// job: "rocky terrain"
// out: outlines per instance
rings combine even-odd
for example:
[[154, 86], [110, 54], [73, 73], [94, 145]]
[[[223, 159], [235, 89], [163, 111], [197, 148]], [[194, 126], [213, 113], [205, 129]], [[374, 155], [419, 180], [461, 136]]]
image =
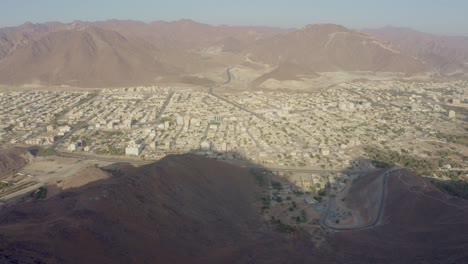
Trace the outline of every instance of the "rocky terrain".
[[445, 36], [435, 35], [417, 31], [409, 28], [401, 28], [388, 26], [383, 28], [373, 29], [365, 29], [364, 31], [375, 36], [380, 39], [387, 42], [397, 49], [410, 55], [420, 58], [428, 63], [432, 68], [436, 72], [443, 74], [456, 75], [462, 73], [466, 73], [468, 69], [467, 65], [468, 59], [468, 37], [456, 36]]
[[16, 172], [27, 164], [32, 158], [31, 154], [27, 150], [17, 147], [12, 148], [0, 148], [0, 180], [9, 175]]
[[[83, 186], [56, 192], [45, 200], [28, 201], [0, 210], [0, 258], [2, 263], [364, 263], [468, 263], [466, 232], [468, 228], [468, 204], [466, 200], [446, 196], [426, 180], [406, 171], [389, 177], [383, 218], [377, 226], [369, 230], [335, 232], [319, 229], [318, 234], [323, 237], [324, 243], [317, 245], [307, 232], [299, 229], [292, 234], [280, 233], [268, 219], [264, 219], [258, 206], [261, 189], [247, 169], [198, 156], [188, 154], [177, 156], [169, 156], [158, 162], [137, 168], [124, 164], [107, 169], [108, 176]], [[355, 185], [372, 192], [366, 184], [373, 181], [363, 180]], [[359, 195], [353, 201], [362, 199]]]
[[82, 87], [99, 87], [136, 84], [146, 84], [154, 82], [155, 78], [177, 72], [176, 68], [162, 62], [160, 53], [151, 43], [138, 39], [129, 39], [116, 32], [93, 27], [81, 29], [71, 29], [52, 32], [14, 50], [0, 62], [0, 77], [5, 83], [16, 84], [26, 83], [31, 84], [64, 84]]
[[[465, 39], [459, 38], [426, 37], [401, 37], [392, 31], [367, 30], [366, 33], [331, 24], [310, 25], [300, 29], [286, 29], [263, 27], [231, 26], [213, 26], [189, 20], [181, 20], [172, 22], [156, 21], [148, 23], [123, 20], [110, 20], [95, 22], [52, 23], [36, 24], [27, 23], [19, 27], [0, 28], [0, 84], [6, 85], [96, 87], [118, 87], [132, 85], [153, 85], [163, 83], [185, 83], [197, 85], [208, 85], [214, 81], [212, 73], [236, 65], [246, 66], [258, 76], [252, 80], [254, 86], [261, 84], [263, 80], [300, 80], [299, 76], [317, 77], [317, 73], [332, 72], [366, 72], [397, 73], [409, 76], [431, 72], [455, 74], [465, 67]], [[421, 38], [428, 41], [420, 47]]]
[[398, 50], [394, 49], [372, 36], [337, 25], [331, 24], [319, 24], [317, 25], [310, 25], [298, 30], [288, 33], [259, 41], [251, 50], [252, 57], [256, 60], [268, 63], [272, 65], [277, 65], [284, 62], [292, 62], [298, 65], [312, 69], [317, 72], [352, 71], [393, 72], [413, 73], [422, 72], [426, 69], [424, 63], [418, 59], [401, 54]]
[[[367, 230], [343, 232], [336, 233], [330, 239], [332, 247], [339, 248], [337, 257], [343, 259], [345, 263], [468, 263], [468, 240], [465, 234], [468, 229], [468, 201], [460, 198], [451, 197], [437, 189], [429, 180], [420, 177], [408, 171], [403, 171], [389, 177], [386, 197], [382, 220], [378, 226]], [[365, 180], [358, 183], [364, 188]], [[357, 200], [360, 194], [355, 194]]]
[[[1, 263], [247, 263], [252, 262], [273, 263], [279, 260], [301, 262], [312, 255], [304, 254], [314, 247], [307, 239], [295, 238], [273, 232], [265, 224], [256, 205], [258, 188], [248, 170], [193, 155], [169, 156], [157, 163], [137, 168], [128, 167], [115, 171], [112, 178], [95, 182], [79, 188], [66, 190], [44, 201], [28, 202], [4, 209], [0, 213], [0, 228], [2, 234], [0, 255]], [[300, 251], [304, 253], [294, 257]]]

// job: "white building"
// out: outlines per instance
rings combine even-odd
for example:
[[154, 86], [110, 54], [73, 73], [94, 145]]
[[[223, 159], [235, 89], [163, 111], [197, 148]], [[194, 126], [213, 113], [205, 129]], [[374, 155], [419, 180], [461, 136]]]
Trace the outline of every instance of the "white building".
[[190, 125], [191, 117], [189, 115], [185, 115], [184, 118], [184, 126], [189, 127]]
[[208, 141], [204, 141], [202, 142], [201, 142], [200, 146], [201, 150], [205, 151], [209, 151], [211, 148], [211, 143]]
[[184, 119], [181, 115], [177, 115], [176, 122], [177, 126], [181, 126], [184, 125]]
[[317, 202], [316, 200], [311, 197], [305, 197], [305, 199], [304, 199], [307, 204], [316, 204]]
[[209, 118], [209, 122], [212, 122], [219, 123], [223, 122], [224, 118], [223, 116], [215, 115], [217, 116], [212, 116]]
[[59, 131], [63, 133], [66, 133], [71, 131], [71, 127], [69, 126], [61, 126], [63, 127], [59, 127]]
[[320, 148], [320, 153], [324, 156], [328, 156], [330, 153], [329, 149], [325, 148]]
[[133, 120], [131, 119], [127, 119], [123, 121], [124, 128], [129, 129], [131, 129], [133, 124]]
[[456, 116], [456, 112], [452, 110], [450, 110], [448, 114], [448, 117], [451, 118], [455, 118]]
[[71, 143], [68, 147], [67, 150], [70, 151], [76, 151], [78, 147], [78, 145], [75, 141], [75, 143]]
[[338, 105], [339, 110], [344, 111], [348, 110], [347, 109], [347, 103], [345, 102], [340, 102]]
[[125, 149], [125, 154], [128, 155], [139, 156], [141, 153], [144, 147], [144, 145], [142, 144], [129, 144]]

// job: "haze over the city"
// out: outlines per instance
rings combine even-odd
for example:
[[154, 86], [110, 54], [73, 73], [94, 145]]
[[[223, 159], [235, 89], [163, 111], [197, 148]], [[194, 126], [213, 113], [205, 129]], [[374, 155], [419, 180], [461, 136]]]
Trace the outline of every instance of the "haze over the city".
[[468, 2], [463, 0], [441, 1], [434, 1], [416, 0], [412, 1], [400, 0], [389, 1], [385, 0], [357, 0], [353, 1], [343, 0], [324, 1], [320, 0], [294, 0], [290, 1], [270, 0], [248, 1], [249, 0], [229, 1], [203, 0], [197, 1], [175, 0], [171, 1], [153, 0], [139, 0], [135, 1], [111, 0], [93, 1], [89, 0], [79, 1], [44, 0], [39, 1], [31, 0], [5, 0], [1, 2], [3, 12], [0, 18], [0, 26], [14, 26], [29, 21], [34, 23], [51, 21], [70, 22], [77, 20], [94, 21], [112, 19], [126, 19], [147, 21], [162, 20], [170, 21], [182, 19], [190, 19], [210, 24], [250, 25], [284, 27], [301, 27], [308, 24], [319, 23], [334, 23], [357, 29], [381, 27], [389, 25], [400, 27], [409, 27], [421, 31], [440, 34], [468, 36], [468, 17], [465, 12], [468, 8]]
[[108, 263], [193, 263], [206, 264], [285, 263], [468, 264], [468, 22], [466, 1], [212, 1], [123, 1], [3, 0], [0, 7], [0, 93], [0, 263], [53, 264]]

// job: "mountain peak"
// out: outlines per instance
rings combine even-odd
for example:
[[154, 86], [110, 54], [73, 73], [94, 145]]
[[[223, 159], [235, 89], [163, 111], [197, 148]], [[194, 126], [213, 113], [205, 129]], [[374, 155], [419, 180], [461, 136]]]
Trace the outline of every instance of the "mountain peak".
[[350, 31], [349, 29], [343, 26], [336, 24], [329, 23], [326, 23], [322, 24], [310, 24], [303, 27], [302, 30], [313, 31], [322, 31], [339, 32], [343, 31], [344, 32]]

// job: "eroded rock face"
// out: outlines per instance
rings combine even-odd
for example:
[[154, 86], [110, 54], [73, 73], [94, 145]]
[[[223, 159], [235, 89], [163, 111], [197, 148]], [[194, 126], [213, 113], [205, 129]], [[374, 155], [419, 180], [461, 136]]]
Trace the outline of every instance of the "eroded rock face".
[[31, 154], [25, 149], [17, 147], [12, 148], [0, 148], [0, 180], [9, 175], [17, 171], [29, 163], [33, 158]]
[[295, 238], [271, 230], [262, 218], [259, 208], [255, 205], [258, 185], [247, 169], [198, 156], [183, 155], [167, 157], [155, 163], [137, 168], [132, 167], [121, 169], [118, 174], [106, 179], [99, 180], [77, 188], [68, 189], [43, 201], [25, 202], [0, 210], [0, 261], [13, 260], [22, 263], [85, 263], [250, 263], [253, 259], [257, 263], [273, 263], [277, 260], [283, 262], [292, 258], [301, 263], [314, 255], [308, 252], [313, 246], [309, 239]]
[[[284, 30], [275, 28], [230, 26], [213, 26], [185, 20], [176, 22], [162, 22], [144, 23], [136, 21], [119, 21], [83, 22], [68, 24], [40, 24], [0, 29], [0, 83], [7, 85], [63, 86], [86, 87], [115, 87], [154, 84], [161, 80], [199, 85], [208, 85], [214, 81], [209, 78], [193, 78], [220, 68], [247, 62], [246, 57], [257, 63], [270, 65], [274, 70], [257, 80], [255, 84], [265, 78], [280, 80], [298, 80], [303, 74], [313, 78], [322, 72], [358, 72], [363, 71], [414, 74], [433, 71], [425, 63], [425, 58], [416, 57], [400, 52], [400, 49], [367, 34], [337, 25], [330, 24], [310, 25], [298, 30]], [[207, 54], [216, 60], [203, 59]]]
[[[330, 239], [330, 243], [340, 252], [339, 257], [348, 260], [344, 263], [468, 263], [468, 240], [466, 236], [468, 229], [468, 200], [449, 196], [442, 192], [427, 179], [420, 177], [409, 171], [403, 170], [393, 173], [388, 179], [385, 202], [381, 222], [373, 228], [360, 231], [338, 232]], [[364, 190], [373, 182], [368, 182], [364, 179], [357, 184]], [[350, 199], [359, 200], [359, 193], [354, 193]]]
[[[121, 167], [111, 176], [75, 188], [67, 189], [45, 200], [24, 202], [0, 210], [0, 263], [275, 263], [465, 263], [468, 258], [466, 232], [468, 228], [468, 200], [447, 197], [425, 179], [408, 172], [392, 175], [388, 178], [386, 199], [381, 223], [371, 229], [330, 232], [322, 228], [324, 243], [320, 246], [313, 241], [310, 234], [300, 229], [294, 234], [277, 233], [263, 218], [257, 205], [259, 188], [248, 169], [194, 155], [188, 154], [169, 156], [155, 163], [136, 168], [129, 165]], [[354, 192], [371, 191], [373, 181], [364, 179], [356, 183]], [[358, 206], [361, 196], [349, 197]], [[94, 174], [98, 172], [88, 169], [82, 173]]]

